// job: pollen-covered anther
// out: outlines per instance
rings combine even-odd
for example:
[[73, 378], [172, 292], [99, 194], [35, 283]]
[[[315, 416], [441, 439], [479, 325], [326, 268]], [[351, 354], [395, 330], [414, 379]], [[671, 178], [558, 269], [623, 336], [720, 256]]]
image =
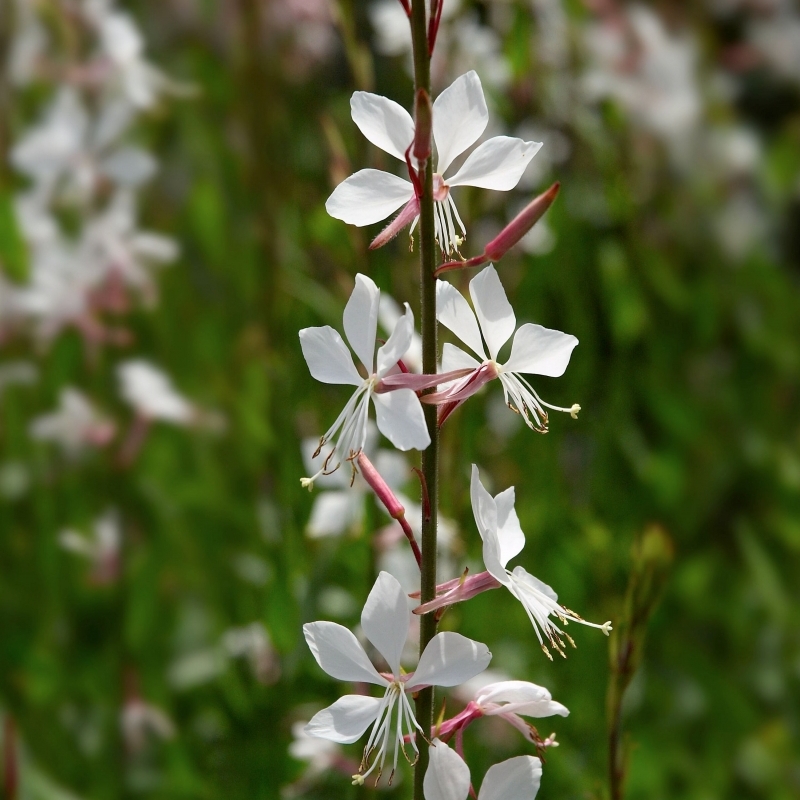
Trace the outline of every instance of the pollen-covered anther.
[[573, 649], [576, 649], [576, 645], [574, 641], [570, 635], [564, 632], [563, 635], [567, 640], [570, 644]]
[[541, 644], [541, 649], [542, 649], [544, 653], [551, 662], [553, 661], [553, 658], [548, 649], [544, 643]]

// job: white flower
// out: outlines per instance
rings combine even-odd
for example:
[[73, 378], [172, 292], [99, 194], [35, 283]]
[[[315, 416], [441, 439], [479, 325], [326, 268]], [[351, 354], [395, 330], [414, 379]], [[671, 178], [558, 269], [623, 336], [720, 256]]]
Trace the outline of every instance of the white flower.
[[519, 554], [524, 547], [525, 539], [514, 507], [515, 499], [514, 487], [510, 487], [493, 498], [480, 482], [477, 466], [473, 464], [471, 479], [471, 502], [476, 523], [483, 542], [483, 557], [486, 568], [493, 578], [508, 589], [522, 604], [532, 624], [544, 652], [551, 661], [552, 657], [544, 642], [543, 635], [547, 638], [552, 648], [565, 658], [563, 636], [574, 647], [574, 643], [570, 636], [561, 630], [549, 617], [554, 616], [565, 626], [571, 621], [600, 629], [608, 636], [612, 624], [608, 622], [601, 625], [585, 621], [574, 612], [559, 604], [557, 595], [552, 588], [518, 566], [512, 572], [506, 569], [507, 562]]
[[73, 387], [65, 387], [60, 393], [58, 410], [35, 418], [30, 425], [31, 438], [58, 443], [69, 456], [77, 455], [85, 447], [90, 445], [101, 446], [109, 442], [114, 433], [114, 424], [99, 413], [85, 395]]
[[133, 697], [126, 701], [121, 714], [120, 722], [123, 738], [128, 749], [133, 752], [139, 752], [144, 748], [150, 735], [156, 736], [164, 741], [174, 738], [176, 731], [173, 722], [160, 708], [145, 702], [140, 697]]
[[[478, 800], [533, 800], [539, 789], [542, 771], [541, 762], [538, 758], [531, 756], [518, 756], [490, 767], [485, 776], [478, 795]], [[466, 800], [470, 790], [470, 770], [462, 758], [437, 738], [429, 749], [429, 765], [424, 777], [423, 786], [425, 800]]]
[[[489, 663], [491, 654], [486, 646], [453, 632], [439, 632], [422, 652], [416, 671], [409, 674], [402, 670], [400, 662], [411, 617], [407, 597], [398, 581], [386, 572], [381, 572], [366, 602], [361, 619], [364, 633], [387, 663], [391, 673], [387, 676], [377, 672], [357, 638], [346, 628], [333, 622], [316, 622], [304, 625], [305, 638], [317, 662], [332, 677], [344, 681], [375, 684], [386, 689], [382, 699], [359, 695], [346, 695], [316, 714], [305, 728], [309, 734], [344, 744], [355, 742], [372, 726], [359, 772], [353, 781], [360, 784], [377, 766], [379, 779], [389, 750], [393, 750], [392, 775], [396, 768], [399, 749], [405, 753], [404, 736], [408, 735], [412, 747], [417, 754], [416, 731], [426, 735], [416, 720], [408, 694], [427, 686], [455, 686], [479, 674]], [[366, 767], [374, 752], [372, 766]]]
[[274, 684], [279, 679], [281, 671], [279, 657], [273, 646], [267, 630], [261, 622], [254, 622], [246, 626], [231, 628], [224, 632], [221, 642], [222, 649], [232, 658], [245, 657], [248, 661], [254, 676], [259, 682], [265, 685]]
[[118, 576], [122, 538], [121, 526], [118, 513], [113, 509], [109, 509], [93, 522], [93, 535], [88, 537], [71, 529], [62, 530], [58, 538], [59, 544], [66, 550], [82, 556], [91, 562], [93, 569], [92, 573], [93, 579], [99, 583], [109, 583]]
[[[575, 416], [580, 409], [576, 404], [569, 409], [556, 407], [544, 402], [520, 373], [526, 373], [557, 377], [565, 373], [572, 351], [578, 343], [577, 337], [527, 322], [516, 330], [516, 318], [494, 267], [489, 265], [470, 281], [469, 289], [474, 308], [474, 312], [461, 294], [450, 284], [441, 280], [437, 282], [437, 318], [479, 357], [481, 361], [451, 344], [445, 344], [443, 350], [442, 369], [446, 371], [462, 368], [472, 368], [472, 374], [450, 385], [446, 390], [425, 399], [443, 403], [460, 404], [489, 380], [498, 377], [503, 387], [506, 404], [521, 415], [530, 428], [543, 432], [547, 431], [548, 416], [544, 408], [568, 412]], [[514, 333], [510, 356], [504, 365], [497, 362], [499, 351]]]
[[341, 336], [330, 326], [307, 328], [299, 332], [302, 351], [313, 377], [324, 383], [356, 386], [356, 390], [320, 442], [320, 450], [335, 437], [336, 442], [320, 470], [312, 477], [302, 479], [303, 486], [312, 487], [316, 479], [337, 469], [343, 460], [354, 458], [366, 444], [369, 404], [371, 399], [375, 405], [378, 429], [400, 450], [424, 449], [431, 443], [421, 407], [415, 392], [410, 389], [398, 389], [386, 392], [377, 392], [381, 379], [396, 369], [397, 362], [409, 348], [413, 335], [413, 314], [407, 303], [405, 314], [400, 318], [388, 340], [375, 352], [380, 290], [370, 278], [358, 273], [353, 292], [345, 308], [343, 322], [348, 341], [366, 370], [366, 379], [360, 375]]
[[[541, 144], [504, 136], [491, 138], [478, 146], [455, 174], [448, 178], [443, 177], [455, 159], [475, 143], [485, 130], [489, 116], [478, 74], [472, 70], [460, 77], [437, 97], [433, 105], [433, 136], [437, 153], [437, 164], [434, 176], [435, 222], [436, 238], [443, 252], [449, 254], [458, 249], [463, 239], [456, 231], [455, 219], [462, 234], [466, 236], [466, 230], [457, 210], [450, 191], [455, 186], [469, 186], [504, 191], [514, 188]], [[326, 209], [331, 216], [357, 226], [365, 226], [384, 219], [402, 206], [408, 206], [407, 212], [397, 219], [398, 229], [414, 219], [415, 192], [412, 183], [389, 173], [373, 169], [363, 169], [338, 185], [326, 202]], [[405, 163], [405, 153], [414, 136], [414, 123], [408, 112], [395, 102], [384, 97], [366, 92], [355, 92], [350, 100], [353, 120], [368, 140]]]
[[531, 726], [523, 720], [522, 716], [541, 718], [556, 715], [566, 717], [570, 713], [566, 707], [552, 699], [550, 692], [544, 687], [526, 681], [508, 680], [487, 685], [476, 692], [474, 701], [484, 716], [499, 716], [520, 731], [528, 741], [538, 745], [537, 739]]
[[142, 416], [148, 419], [158, 419], [181, 425], [188, 425], [196, 419], [196, 411], [193, 405], [175, 390], [168, 376], [163, 372], [145, 360], [138, 359], [124, 362], [118, 366], [117, 373], [120, 385], [120, 395], [128, 403]]

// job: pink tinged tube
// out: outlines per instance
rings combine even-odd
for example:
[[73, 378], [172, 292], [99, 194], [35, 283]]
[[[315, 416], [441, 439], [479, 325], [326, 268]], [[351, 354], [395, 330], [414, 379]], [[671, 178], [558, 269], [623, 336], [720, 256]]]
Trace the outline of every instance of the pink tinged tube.
[[412, 222], [419, 213], [419, 200], [415, 195], [408, 202], [400, 212], [369, 245], [369, 249], [372, 250], [382, 247], [394, 238], [401, 230]]
[[411, 389], [416, 392], [455, 380], [466, 376], [474, 371], [470, 368], [463, 368], [444, 373], [438, 373], [433, 375], [404, 372], [398, 373], [384, 377], [375, 387], [374, 391], [378, 394], [398, 389], [405, 388]]
[[373, 464], [362, 451], [356, 459], [364, 479], [384, 506], [391, 517], [399, 522], [410, 544], [418, 565], [421, 565], [421, 552], [408, 522], [405, 517], [405, 509]]
[[[436, 590], [437, 598], [414, 609], [413, 613], [419, 615], [426, 614], [437, 609], [470, 599], [478, 594], [488, 590], [499, 588], [503, 585], [487, 571], [466, 577], [462, 576], [439, 585]], [[418, 592], [411, 595], [411, 597], [419, 596]]]
[[490, 261], [497, 261], [524, 237], [552, 205], [560, 189], [560, 183], [556, 182], [546, 191], [532, 200], [496, 237], [487, 244], [482, 254], [464, 261], [454, 261], [443, 264], [435, 271], [437, 277], [446, 272], [466, 268], [480, 266]]

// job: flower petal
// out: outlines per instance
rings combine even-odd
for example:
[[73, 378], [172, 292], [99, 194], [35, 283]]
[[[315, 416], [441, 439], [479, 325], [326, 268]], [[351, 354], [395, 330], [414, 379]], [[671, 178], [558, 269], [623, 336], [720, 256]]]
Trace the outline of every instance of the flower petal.
[[361, 621], [364, 632], [369, 640], [384, 658], [395, 676], [400, 677], [400, 659], [408, 634], [411, 617], [407, 596], [398, 580], [387, 572], [381, 572], [373, 585], [362, 612]]
[[376, 419], [379, 430], [399, 449], [404, 451], [412, 449], [424, 450], [431, 442], [421, 405], [416, 394], [411, 389], [399, 389], [381, 394], [372, 394], [376, 410]]
[[515, 492], [514, 487], [510, 487], [494, 497], [497, 511], [498, 538], [500, 546], [500, 560], [503, 565], [507, 564], [509, 560], [513, 558], [523, 549], [525, 542], [525, 537], [515, 510]]
[[387, 687], [388, 681], [380, 675], [370, 661], [361, 645], [351, 631], [339, 624], [325, 621], [304, 624], [303, 629], [306, 641], [317, 662], [326, 673], [337, 680], [352, 682], [367, 682]]
[[406, 302], [405, 312], [396, 323], [389, 338], [384, 345], [379, 348], [377, 359], [377, 373], [381, 378], [393, 367], [394, 367], [410, 348], [414, 333], [414, 317], [410, 307]]
[[302, 351], [312, 377], [324, 383], [360, 386], [364, 382], [355, 367], [350, 353], [339, 333], [329, 326], [303, 328], [299, 333]]
[[462, 758], [436, 737], [429, 749], [429, 764], [423, 780], [423, 792], [425, 800], [466, 800], [470, 786], [470, 770]]
[[410, 182], [389, 173], [373, 169], [364, 169], [350, 176], [336, 187], [326, 202], [326, 209], [329, 215], [344, 222], [361, 227], [383, 220], [411, 199], [414, 190]]
[[578, 343], [578, 339], [574, 336], [536, 324], [526, 323], [519, 328], [515, 334], [510, 358], [503, 368], [503, 372], [513, 372], [530, 373], [554, 377], [562, 376], [569, 362], [572, 351]]
[[307, 735], [326, 739], [343, 744], [350, 744], [358, 740], [376, 719], [382, 699], [359, 695], [345, 695], [330, 706], [318, 712], [308, 723], [304, 729]]
[[540, 580], [520, 566], [516, 566], [513, 572], [514, 577], [526, 583], [543, 594], [554, 602], [558, 602], [558, 595], [549, 585]]
[[343, 322], [345, 333], [352, 348], [370, 376], [373, 372], [380, 291], [372, 279], [359, 273], [355, 278], [355, 285], [344, 311]]
[[531, 756], [519, 756], [491, 766], [486, 774], [478, 796], [478, 800], [533, 800], [540, 786], [542, 770], [541, 762], [538, 758]]
[[485, 541], [486, 537], [489, 532], [496, 537], [497, 523], [497, 510], [495, 501], [480, 481], [478, 467], [473, 463], [471, 474], [470, 493], [473, 512], [481, 538]]
[[484, 563], [489, 574], [502, 584], [509, 588], [511, 582], [501, 558], [500, 544], [495, 530], [489, 530], [484, 534], [482, 552]]
[[492, 655], [487, 646], [454, 632], [440, 632], [433, 637], [421, 655], [417, 669], [406, 685], [406, 691], [413, 691], [417, 688], [430, 685], [446, 687], [458, 685], [474, 677], [485, 669], [491, 660]]
[[473, 151], [455, 175], [446, 181], [449, 187], [465, 185], [500, 191], [508, 191], [516, 186], [533, 157], [541, 147], [542, 143], [526, 142], [521, 139], [503, 136], [498, 136], [484, 142]]
[[437, 172], [443, 175], [454, 159], [474, 143], [480, 137], [487, 125], [489, 116], [479, 77], [475, 71], [471, 71], [458, 78], [438, 96], [433, 105], [433, 133], [438, 155]]
[[480, 328], [492, 359], [496, 360], [499, 351], [512, 335], [516, 326], [515, 316], [496, 271], [493, 266], [489, 265], [470, 281], [469, 289]]
[[461, 293], [447, 281], [437, 280], [437, 320], [454, 333], [464, 343], [483, 359], [486, 357], [479, 326], [475, 314]]
[[352, 96], [350, 101], [352, 118], [365, 137], [373, 144], [402, 161], [405, 161], [405, 152], [414, 137], [414, 123], [408, 112], [397, 103], [385, 97], [364, 91], [357, 91]]
[[533, 717], [543, 717], [555, 715], [568, 716], [569, 712], [565, 706], [552, 700], [550, 692], [545, 688], [526, 681], [509, 680], [486, 685], [476, 693], [475, 702], [482, 706], [489, 704], [501, 704], [497, 709], [486, 711], [486, 715], [493, 715], [511, 713], [522, 714]]
[[445, 343], [442, 352], [442, 373], [445, 373], [464, 368], [477, 369], [480, 367], [480, 362], [459, 348], [449, 343]]

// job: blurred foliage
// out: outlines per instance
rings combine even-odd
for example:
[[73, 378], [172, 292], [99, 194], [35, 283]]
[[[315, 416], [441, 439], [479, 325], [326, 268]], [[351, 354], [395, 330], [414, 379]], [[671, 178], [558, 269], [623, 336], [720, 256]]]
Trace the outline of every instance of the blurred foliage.
[[[340, 3], [350, 57], [335, 34], [333, 51], [317, 63], [296, 46], [297, 33], [261, 19], [269, 5], [257, 1], [145, 3], [132, 3], [155, 63], [203, 88], [199, 98], [176, 102], [150, 118], [145, 134], [163, 169], [146, 194], [145, 223], [180, 240], [183, 258], [162, 274], [158, 308], [132, 316], [133, 351], [163, 366], [186, 395], [225, 414], [229, 426], [221, 437], [155, 425], [138, 460], [127, 470], [117, 465], [113, 448], [72, 462], [27, 435], [30, 419], [52, 408], [63, 384], [81, 385], [124, 426], [130, 416], [116, 397], [110, 350], [90, 360], [77, 334], [67, 333], [41, 354], [17, 339], [3, 343], [2, 361], [35, 358], [39, 382], [5, 387], [0, 410], [0, 706], [16, 721], [28, 797], [125, 797], [274, 798], [305, 769], [287, 754], [291, 724], [338, 697], [341, 690], [318, 669], [301, 638], [302, 622], [331, 617], [354, 626], [376, 569], [368, 536], [310, 542], [303, 534], [312, 501], [300, 487], [300, 438], [324, 431], [343, 391], [312, 382], [298, 347], [297, 329], [311, 324], [339, 325], [354, 273], [364, 270], [397, 299], [415, 303], [415, 260], [403, 238], [368, 256], [369, 233], [328, 218], [323, 205], [335, 179], [381, 160], [348, 119], [348, 98], [374, 72], [376, 90], [408, 106], [412, 95], [403, 57], [378, 55], [364, 5]], [[468, 498], [469, 464], [477, 461], [499, 490], [513, 484], [528, 544], [520, 561], [588, 619], [621, 619], [633, 539], [647, 524], [661, 523], [675, 542], [675, 563], [624, 704], [624, 726], [632, 741], [628, 798], [800, 797], [800, 429], [799, 198], [800, 106], [796, 85], [754, 68], [734, 103], [708, 102], [706, 120], [743, 123], [757, 130], [764, 150], [749, 185], [766, 213], [768, 236], [734, 258], [720, 244], [713, 227], [732, 187], [673, 164], [667, 147], [611, 99], [566, 116], [557, 81], [586, 60], [579, 38], [568, 39], [566, 67], [546, 60], [540, 46], [547, 7], [560, 9], [571, 26], [586, 24], [591, 14], [582, 4], [513, 1], [464, 4], [485, 25], [495, 25], [510, 74], [507, 84], [490, 88], [495, 111], [509, 131], [531, 123], [559, 156], [511, 195], [464, 193], [470, 255], [527, 198], [557, 177], [563, 192], [545, 219], [555, 243], [547, 253], [511, 252], [498, 268], [518, 317], [573, 333], [581, 342], [563, 379], [537, 379], [536, 387], [550, 403], [583, 405], [579, 422], [556, 414], [545, 438], [507, 424], [495, 385], [458, 411], [444, 427], [444, 512], [460, 524], [466, 560], [480, 559]], [[552, 723], [562, 747], [549, 752], [540, 797], [604, 797], [607, 766], [604, 707], [608, 642], [590, 629], [574, 632], [578, 647], [564, 663], [546, 662], [523, 611], [492, 591], [448, 612], [444, 624], [490, 645], [496, 669], [545, 685], [573, 713]], [[215, 648], [228, 628], [262, 621], [280, 658], [280, 680], [263, 683], [238, 659], [181, 687], [175, 666]], [[122, 575], [110, 586], [92, 583], [86, 563], [58, 546], [58, 534], [65, 526], [84, 531], [108, 507], [118, 508], [123, 526]], [[119, 714], [131, 687], [170, 716], [178, 735], [130, 753], [121, 742]], [[710, 73], [739, 33], [699, 4], [666, 4], [672, 23], [688, 23], [702, 47], [702, 69]], [[467, 732], [466, 746], [476, 784], [489, 764], [526, 750], [522, 738], [485, 720]], [[306, 797], [356, 797], [348, 779], [332, 773], [309, 788]], [[1, 208], [2, 254], [19, 249]], [[20, 103], [10, 121], [12, 133], [30, 121]]]

